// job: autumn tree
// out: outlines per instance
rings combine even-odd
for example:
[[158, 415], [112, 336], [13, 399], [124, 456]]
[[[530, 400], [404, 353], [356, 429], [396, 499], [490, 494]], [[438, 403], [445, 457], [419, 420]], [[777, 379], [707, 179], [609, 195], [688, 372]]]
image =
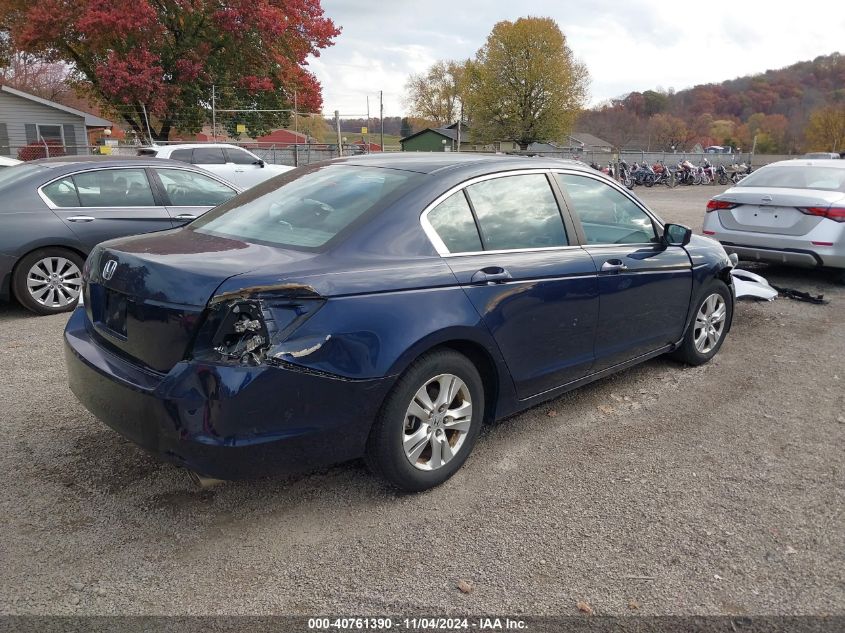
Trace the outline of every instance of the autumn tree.
[[412, 116], [434, 121], [438, 126], [450, 124], [458, 120], [462, 113], [461, 91], [464, 65], [457, 62], [451, 61], [439, 61], [433, 65], [424, 73], [410, 75], [406, 84], [406, 106]]
[[[290, 110], [296, 91], [299, 111], [320, 112], [322, 105], [321, 87], [314, 75], [304, 68], [308, 55], [319, 55], [320, 50], [331, 45], [339, 30], [323, 13], [319, 0], [91, 0], [0, 0], [0, 32], [7, 34], [2, 43], [3, 52], [23, 51], [44, 62], [67, 64], [73, 84], [109, 111], [118, 114], [139, 136], [146, 137], [148, 121], [154, 140], [166, 140], [175, 128], [186, 134], [199, 131], [208, 117], [212, 85], [218, 86], [218, 110]], [[221, 121], [232, 133], [237, 123], [245, 123], [254, 136], [289, 122], [288, 113], [221, 113]]]
[[9, 54], [0, 64], [0, 84], [5, 85], [53, 101], [61, 101], [70, 91], [67, 81], [69, 71], [65, 64], [45, 62], [30, 54], [17, 51]]
[[845, 106], [829, 106], [818, 109], [811, 113], [805, 133], [808, 149], [820, 151], [845, 151]]
[[615, 151], [619, 152], [630, 142], [639, 135], [643, 126], [643, 120], [634, 113], [626, 108], [620, 101], [612, 103], [605, 103], [595, 109], [582, 113], [578, 120], [580, 130], [588, 132], [609, 142]]
[[568, 133], [587, 97], [588, 75], [586, 67], [576, 60], [557, 24], [550, 18], [526, 17], [497, 23], [482, 47], [466, 68], [465, 99], [471, 121], [470, 132], [472, 137], [483, 141], [512, 140], [525, 149], [533, 141], [560, 140]]
[[655, 144], [664, 150], [680, 150], [691, 138], [691, 133], [685, 122], [681, 119], [672, 115], [661, 113], [653, 116], [649, 122], [651, 137]]

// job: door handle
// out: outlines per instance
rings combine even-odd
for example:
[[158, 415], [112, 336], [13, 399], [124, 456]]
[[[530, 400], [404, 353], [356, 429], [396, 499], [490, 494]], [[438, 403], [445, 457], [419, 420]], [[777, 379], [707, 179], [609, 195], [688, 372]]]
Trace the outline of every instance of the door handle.
[[472, 284], [492, 284], [504, 282], [512, 279], [512, 275], [503, 267], [486, 267], [474, 273], [470, 280]]
[[197, 217], [196, 215], [188, 214], [180, 214], [175, 216], [175, 219], [181, 221], [190, 221], [196, 219]]
[[601, 271], [606, 272], [618, 272], [623, 271], [629, 268], [623, 263], [621, 259], [610, 259], [603, 263], [601, 267]]
[[66, 219], [71, 222], [91, 222], [95, 220], [95, 218], [90, 216], [71, 216]]

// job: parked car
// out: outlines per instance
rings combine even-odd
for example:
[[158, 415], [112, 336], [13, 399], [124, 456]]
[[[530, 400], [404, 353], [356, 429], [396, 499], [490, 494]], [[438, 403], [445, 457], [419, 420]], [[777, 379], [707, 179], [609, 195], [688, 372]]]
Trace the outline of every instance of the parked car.
[[210, 478], [233, 478], [306, 470], [364, 455], [372, 469], [400, 488], [415, 491], [442, 483], [466, 461], [484, 421], [503, 418], [592, 381], [666, 352], [690, 364], [704, 364], [718, 352], [732, 323], [731, 260], [719, 244], [678, 225], [666, 224], [619, 184], [581, 163], [537, 158], [415, 153], [351, 157], [303, 168], [248, 191], [179, 230], [106, 242], [94, 249], [84, 269], [84, 306], [73, 312], [65, 332], [70, 388], [85, 406], [108, 425], [151, 452]]
[[704, 233], [720, 241], [729, 253], [736, 253], [740, 258], [807, 267], [826, 267], [837, 269], [845, 283], [845, 161], [797, 159], [773, 163], [759, 169], [708, 202], [703, 227]]
[[195, 165], [213, 173], [237, 185], [244, 190], [294, 168], [287, 166], [269, 164], [248, 150], [230, 144], [212, 143], [201, 144], [178, 144], [163, 146], [155, 146], [138, 150], [139, 156], [151, 156], [176, 160]]
[[802, 159], [840, 159], [840, 154], [835, 152], [811, 152], [803, 155]]
[[117, 237], [162, 230], [180, 226], [239, 193], [239, 188], [211, 174], [180, 162], [146, 158], [76, 156], [32, 161], [0, 172], [0, 298], [7, 301], [13, 294], [23, 306], [40, 315], [72, 310], [76, 305], [81, 285], [81, 273], [85, 257], [97, 243]]
[[20, 164], [24, 161], [19, 160], [7, 157], [0, 156], [0, 169], [2, 169]]

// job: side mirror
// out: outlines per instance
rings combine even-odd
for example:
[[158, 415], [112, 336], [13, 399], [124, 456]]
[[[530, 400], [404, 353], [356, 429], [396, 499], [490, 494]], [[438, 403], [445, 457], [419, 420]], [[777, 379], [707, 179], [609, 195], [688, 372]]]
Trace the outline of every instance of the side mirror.
[[259, 159], [253, 163], [257, 165], [261, 168], [264, 168], [265, 166], [265, 162], [263, 159]]
[[685, 246], [691, 242], [692, 230], [684, 225], [668, 223], [664, 225], [664, 230], [662, 238], [664, 245], [669, 246]]

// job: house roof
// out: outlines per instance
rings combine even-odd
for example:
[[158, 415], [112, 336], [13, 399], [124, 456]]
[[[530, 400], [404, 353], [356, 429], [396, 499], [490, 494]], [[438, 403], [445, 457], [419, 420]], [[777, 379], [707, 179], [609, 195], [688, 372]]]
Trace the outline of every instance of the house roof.
[[0, 91], [22, 98], [78, 116], [83, 118], [86, 127], [112, 127], [112, 122], [97, 116], [39, 97], [10, 87], [6, 85], [1, 85]]
[[571, 133], [570, 138], [585, 147], [611, 147], [612, 144], [598, 137], [588, 133], [576, 133]]
[[442, 128], [427, 128], [403, 138], [399, 139], [401, 144], [411, 139], [421, 135], [427, 132], [433, 132], [443, 137], [454, 141], [457, 140], [457, 129]]

